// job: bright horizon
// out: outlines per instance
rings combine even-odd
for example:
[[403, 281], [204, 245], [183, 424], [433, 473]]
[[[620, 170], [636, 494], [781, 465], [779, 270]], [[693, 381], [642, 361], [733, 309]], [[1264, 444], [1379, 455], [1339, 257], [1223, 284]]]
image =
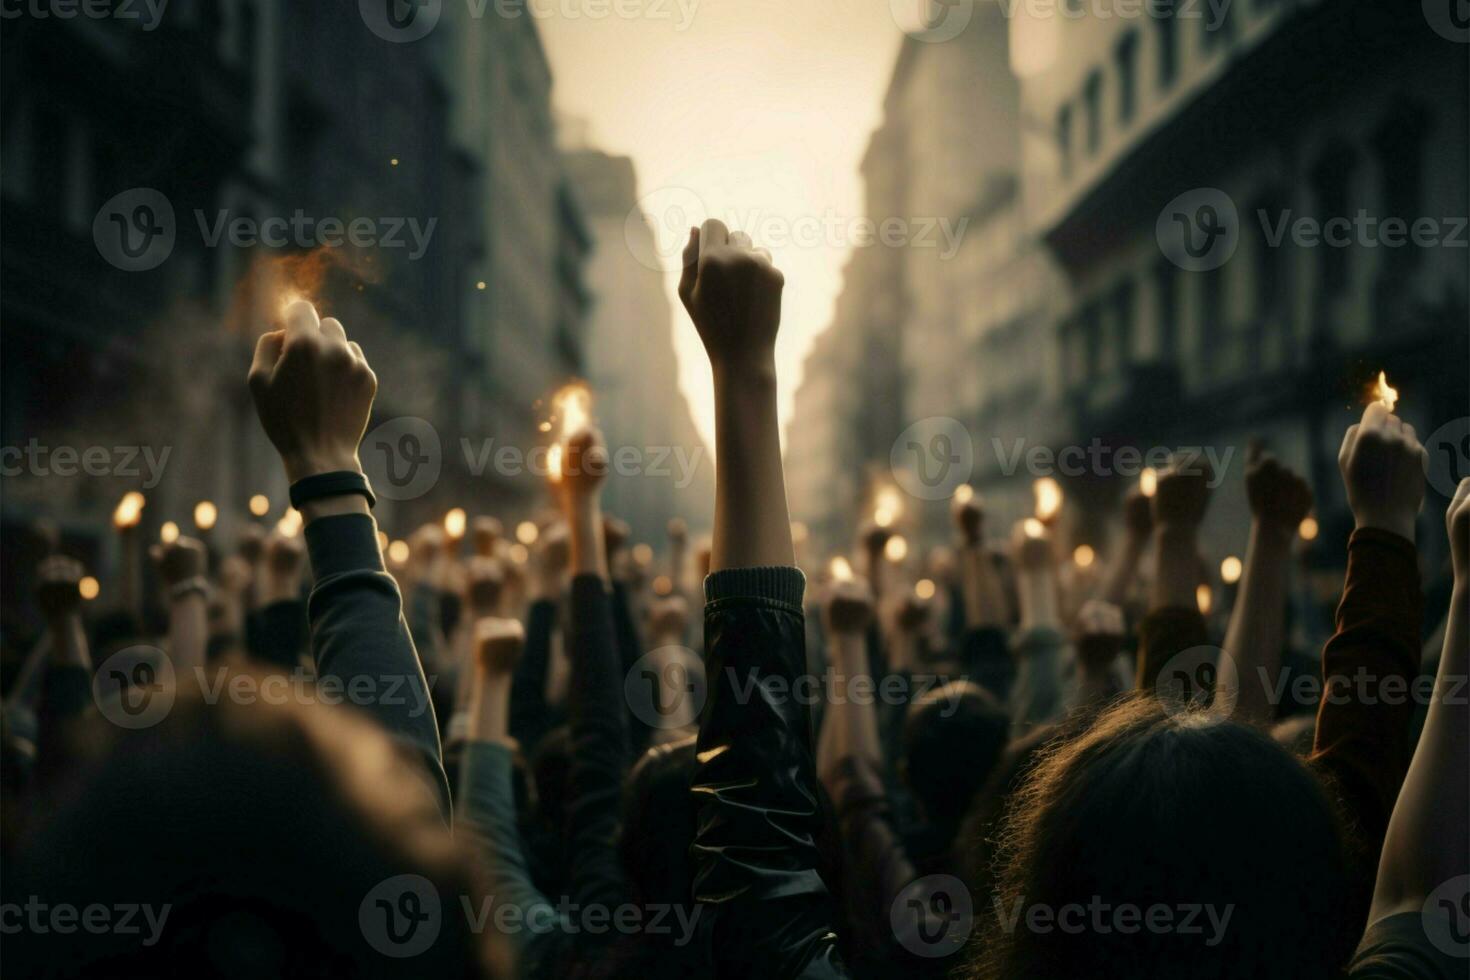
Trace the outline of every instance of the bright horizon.
[[[777, 355], [783, 441], [804, 359], [817, 335], [830, 324], [851, 242], [851, 223], [863, 217], [863, 188], [857, 167], [881, 115], [882, 100], [902, 36], [888, 3], [830, 0], [627, 0], [607, 5], [607, 17], [538, 16], [536, 22], [552, 67], [554, 109], [572, 121], [590, 121], [585, 140], [590, 147], [634, 160], [640, 196], [649, 201], [666, 261], [665, 276], [681, 384], [700, 432], [713, 452], [713, 408], [707, 366], [697, 335], [677, 298], [677, 248], [697, 221], [710, 216], [747, 231], [770, 251], [787, 278]], [[649, 16], [621, 20], [610, 11], [629, 8], [649, 11]], [[787, 237], [786, 241], [762, 241], [762, 229]], [[576, 6], [574, 0], [539, 7], [559, 11]]]

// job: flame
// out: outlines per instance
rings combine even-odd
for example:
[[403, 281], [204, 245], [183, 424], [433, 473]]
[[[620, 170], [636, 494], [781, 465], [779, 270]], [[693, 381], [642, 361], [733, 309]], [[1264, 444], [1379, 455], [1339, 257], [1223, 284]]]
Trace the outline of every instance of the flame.
[[216, 505], [210, 501], [205, 500], [197, 503], [194, 509], [193, 517], [196, 527], [202, 531], [207, 531], [213, 528], [218, 518], [218, 511]]
[[1157, 489], [1157, 480], [1158, 476], [1156, 468], [1148, 467], [1142, 470], [1140, 474], [1140, 490], [1143, 496], [1152, 498], [1155, 494]]
[[518, 523], [515, 534], [518, 541], [523, 545], [529, 545], [535, 543], [539, 535], [539, 530], [536, 524], [529, 520]]
[[1035, 517], [1043, 521], [1048, 521], [1058, 513], [1062, 505], [1063, 495], [1060, 487], [1056, 480], [1050, 477], [1044, 477], [1035, 481], [1033, 488], [1035, 499]]
[[903, 561], [908, 553], [908, 543], [902, 535], [895, 535], [888, 540], [884, 549], [885, 557], [891, 562], [897, 563]]
[[954, 501], [961, 505], [967, 504], [973, 499], [975, 494], [974, 489], [970, 484], [961, 484], [955, 491], [953, 495]]
[[461, 508], [456, 507], [447, 512], [444, 519], [444, 525], [445, 531], [449, 538], [458, 540], [463, 537], [466, 529], [467, 519], [466, 512]]
[[294, 537], [300, 532], [303, 521], [301, 513], [293, 508], [287, 510], [277, 523], [276, 530], [283, 536], [289, 538]]
[[1393, 413], [1399, 396], [1399, 391], [1388, 383], [1386, 376], [1386, 372], [1381, 370], [1372, 396], [1382, 403], [1389, 413]]
[[559, 389], [552, 399], [553, 421], [559, 421], [559, 436], [564, 440], [589, 424], [591, 416], [591, 393], [589, 388], [581, 382], [574, 382]]
[[925, 600], [932, 599], [936, 591], [936, 585], [931, 579], [921, 579], [915, 584], [914, 591], [915, 595], [918, 599]]
[[1234, 584], [1239, 581], [1243, 570], [1241, 558], [1231, 555], [1222, 560], [1220, 568], [1221, 580], [1228, 585]]
[[172, 521], [166, 521], [160, 528], [160, 539], [163, 544], [172, 544], [180, 537], [180, 531], [178, 525]]
[[1203, 615], [1208, 615], [1212, 607], [1212, 593], [1210, 587], [1204, 584], [1200, 584], [1196, 590], [1196, 599], [1199, 612]]
[[145, 505], [145, 499], [141, 492], [135, 491], [129, 491], [120, 500], [114, 512], [113, 519], [114, 525], [120, 529], [135, 527], [141, 521], [141, 513]]
[[903, 513], [903, 504], [902, 499], [897, 489], [891, 486], [886, 486], [877, 490], [873, 515], [873, 522], [880, 528], [886, 528], [892, 526]]
[[830, 571], [833, 579], [840, 582], [847, 582], [853, 580], [853, 570], [851, 565], [845, 557], [837, 556], [830, 561]]
[[1074, 563], [1080, 568], [1088, 568], [1094, 563], [1096, 555], [1094, 550], [1090, 545], [1083, 544], [1074, 549], [1073, 558]]
[[374, 280], [366, 263], [353, 261], [345, 249], [320, 246], [309, 251], [284, 255], [266, 254], [258, 257], [237, 286], [231, 309], [226, 318], [227, 328], [234, 332], [252, 335], [282, 326], [285, 309], [295, 300], [304, 299], [321, 309], [329, 286], [329, 278], [333, 270], [341, 270], [360, 283]]
[[83, 599], [88, 601], [96, 599], [100, 592], [100, 583], [95, 577], [87, 576], [80, 579], [78, 585], [78, 590], [80, 595]]
[[1037, 539], [1043, 537], [1045, 528], [1042, 522], [1036, 518], [1027, 518], [1023, 523], [1023, 532], [1027, 538]]
[[553, 481], [560, 481], [562, 473], [563, 445], [559, 442], [549, 446], [547, 461], [548, 474]]

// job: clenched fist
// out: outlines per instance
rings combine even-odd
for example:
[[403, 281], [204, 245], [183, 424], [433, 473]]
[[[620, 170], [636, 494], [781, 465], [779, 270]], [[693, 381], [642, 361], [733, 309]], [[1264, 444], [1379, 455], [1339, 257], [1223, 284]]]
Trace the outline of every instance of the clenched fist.
[[1194, 455], [1176, 458], [1172, 465], [1158, 476], [1156, 493], [1152, 499], [1154, 523], [1162, 527], [1195, 528], [1202, 522], [1208, 504], [1213, 473], [1208, 463], [1201, 457]]
[[823, 606], [824, 623], [829, 634], [862, 634], [868, 627], [873, 617], [873, 596], [866, 583], [857, 579], [830, 582]]
[[334, 318], [320, 320], [314, 307], [305, 300], [292, 302], [284, 314], [285, 329], [263, 334], [258, 343], [248, 379], [262, 427], [282, 458], [288, 478], [293, 482], [314, 474], [347, 470], [360, 472], [357, 450], [366, 428], [377, 386], [376, 376], [368, 366], [359, 345], [348, 341], [342, 324]]
[[1358, 528], [1373, 527], [1392, 532], [1413, 542], [1415, 535], [1415, 521], [1423, 496], [1427, 455], [1417, 438], [1414, 427], [1388, 412], [1381, 402], [1374, 401], [1365, 409], [1361, 422], [1348, 428], [1339, 453], [1339, 462], [1348, 501]]
[[748, 234], [729, 231], [721, 221], [711, 219], [692, 231], [682, 257], [684, 265], [678, 292], [697, 329], [713, 367], [773, 367], [774, 347], [780, 321], [783, 274], [773, 266], [769, 251], [754, 248]]
[[525, 638], [523, 626], [517, 620], [495, 617], [486, 617], [475, 621], [473, 633], [477, 660], [485, 677], [506, 678], [513, 673], [522, 653]]
[[1311, 510], [1313, 499], [1312, 491], [1304, 479], [1283, 465], [1271, 454], [1253, 456], [1246, 466], [1246, 490], [1252, 513], [1260, 524], [1293, 533]]

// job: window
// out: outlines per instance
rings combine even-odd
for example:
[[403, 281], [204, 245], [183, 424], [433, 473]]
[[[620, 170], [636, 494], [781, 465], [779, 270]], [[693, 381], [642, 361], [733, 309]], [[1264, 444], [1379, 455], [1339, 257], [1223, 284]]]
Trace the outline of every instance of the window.
[[1057, 131], [1056, 135], [1061, 171], [1064, 177], [1070, 175], [1072, 151], [1072, 108], [1070, 104], [1064, 104], [1058, 110], [1056, 123]]
[[1158, 38], [1157, 64], [1158, 86], [1161, 91], [1172, 85], [1176, 78], [1178, 65], [1177, 38], [1177, 26], [1173, 5], [1164, 5], [1158, 12], [1154, 20]]
[[1158, 263], [1155, 274], [1156, 304], [1156, 313], [1158, 324], [1159, 359], [1165, 363], [1173, 363], [1177, 357], [1178, 293], [1177, 267], [1165, 258]]
[[1118, 43], [1115, 53], [1115, 58], [1118, 71], [1118, 117], [1120, 124], [1126, 125], [1134, 115], [1136, 99], [1135, 67], [1136, 63], [1137, 35], [1135, 31], [1129, 31]]
[[1086, 125], [1086, 141], [1089, 154], [1095, 154], [1101, 146], [1101, 107], [1103, 78], [1100, 71], [1095, 70], [1088, 76], [1083, 93]]
[[1134, 335], [1134, 282], [1125, 280], [1115, 288], [1111, 300], [1113, 319], [1113, 345], [1117, 351], [1120, 365], [1125, 368], [1134, 361], [1133, 339]]
[[[1356, 161], [1356, 150], [1340, 142], [1328, 147], [1312, 171], [1312, 184], [1317, 203], [1317, 213], [1323, 233], [1322, 240], [1314, 250], [1319, 257], [1317, 288], [1324, 297], [1336, 296], [1349, 287], [1351, 248], [1341, 243], [1342, 233], [1337, 226], [1348, 219], [1348, 197], [1351, 173]], [[1328, 237], [1338, 240], [1339, 244], [1333, 245]], [[1335, 224], [1332, 229], [1327, 228], [1330, 222]]]

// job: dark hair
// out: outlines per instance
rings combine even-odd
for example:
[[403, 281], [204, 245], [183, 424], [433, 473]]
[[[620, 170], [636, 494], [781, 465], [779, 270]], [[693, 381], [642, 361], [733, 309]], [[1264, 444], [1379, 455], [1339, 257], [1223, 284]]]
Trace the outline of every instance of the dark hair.
[[970, 681], [955, 681], [925, 693], [914, 701], [907, 712], [904, 727], [904, 770], [907, 783], [922, 806], [930, 823], [953, 832], [1000, 757], [1008, 741], [1009, 717], [998, 701], [984, 689]]
[[[972, 976], [1008, 980], [1086, 976], [1121, 980], [1241, 978], [1305, 980], [1336, 976], [1356, 942], [1347, 901], [1347, 862], [1336, 806], [1312, 772], [1263, 732], [1201, 712], [1170, 713], [1154, 698], [1137, 694], [1106, 711], [1080, 736], [1049, 744], [1012, 800], [1003, 827], [996, 869], [996, 893], [975, 901], [988, 923], [977, 949]], [[1170, 908], [1178, 927], [1132, 928], [1095, 927], [1092, 907]], [[1060, 929], [1058, 914], [1077, 905], [1087, 910], [1082, 929]], [[1216, 921], [1197, 911], [1191, 932], [1183, 923], [1189, 909], [1215, 910]]]
[[[182, 690], [165, 721], [137, 732], [116, 729], [65, 796], [40, 802], [6, 883], [7, 900], [59, 906], [168, 910], [157, 930], [134, 916], [135, 933], [78, 931], [72, 934], [24, 930], [7, 945], [7, 965], [28, 976], [394, 976], [490, 977], [508, 975], [509, 953], [493, 932], [477, 937], [459, 910], [462, 896], [473, 903], [483, 893], [470, 861], [451, 838], [425, 780], [380, 729], [342, 708], [294, 704], [207, 702]], [[374, 891], [398, 888], [385, 902], [404, 896], [396, 880], [411, 881], [425, 912], [438, 900], [438, 931], [428, 948], [412, 958], [392, 959], [375, 942]]]
[[696, 738], [692, 736], [648, 749], [630, 771], [625, 781], [622, 809], [622, 827], [619, 839], [621, 861], [634, 901], [643, 904], [692, 905], [692, 871], [687, 853], [695, 835], [695, 809], [690, 789], [696, 763]]

